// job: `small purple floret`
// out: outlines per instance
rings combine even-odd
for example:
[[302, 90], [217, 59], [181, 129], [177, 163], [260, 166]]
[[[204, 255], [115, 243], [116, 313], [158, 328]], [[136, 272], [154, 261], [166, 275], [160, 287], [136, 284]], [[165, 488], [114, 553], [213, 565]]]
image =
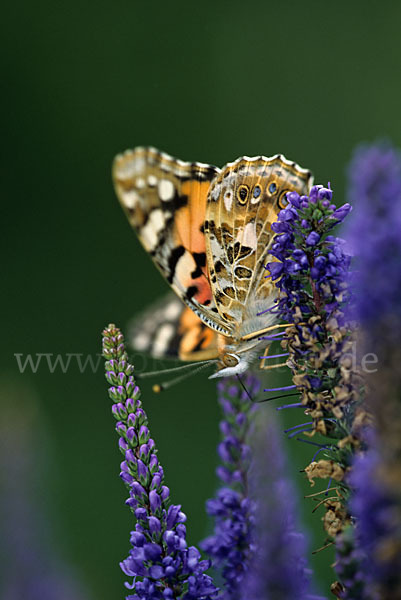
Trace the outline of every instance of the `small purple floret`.
[[315, 246], [320, 240], [320, 236], [316, 231], [312, 231], [306, 238], [305, 243], [306, 241], [306, 245], [311, 246]]

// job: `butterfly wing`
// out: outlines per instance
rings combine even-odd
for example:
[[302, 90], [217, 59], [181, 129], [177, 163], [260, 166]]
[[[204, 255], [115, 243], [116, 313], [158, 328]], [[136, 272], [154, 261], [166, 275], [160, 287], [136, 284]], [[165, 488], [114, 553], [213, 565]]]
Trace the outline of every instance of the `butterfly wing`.
[[280, 154], [270, 158], [261, 157], [253, 158], [243, 157], [225, 167], [212, 183], [208, 195], [205, 226], [207, 260], [213, 297], [223, 322], [240, 325], [249, 310], [260, 311], [266, 308], [266, 300], [274, 298], [276, 291], [274, 284], [263, 276], [267, 273], [264, 269], [273, 235], [271, 225], [277, 218], [278, 213], [285, 205], [285, 194], [290, 191], [296, 191], [301, 194], [307, 193], [312, 182], [311, 173], [286, 159]]
[[156, 358], [168, 358], [186, 361], [208, 360], [217, 357], [217, 340], [218, 334], [203, 323], [190, 308], [186, 307], [174, 293], [169, 293], [166, 297], [156, 303], [149, 309], [132, 321], [128, 328], [128, 339], [133, 349], [139, 352], [144, 352]]
[[213, 298], [206, 261], [206, 252], [204, 226], [207, 194], [212, 180], [220, 172], [217, 167], [200, 163], [187, 163], [173, 158], [152, 148], [143, 148], [139, 147], [116, 157], [113, 166], [113, 178], [117, 196], [141, 242], [176, 293], [209, 327], [227, 334]]

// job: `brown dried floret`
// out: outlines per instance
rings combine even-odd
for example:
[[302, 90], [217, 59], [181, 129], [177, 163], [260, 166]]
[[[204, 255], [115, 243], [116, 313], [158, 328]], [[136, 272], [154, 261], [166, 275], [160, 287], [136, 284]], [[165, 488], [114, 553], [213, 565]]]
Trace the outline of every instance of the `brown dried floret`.
[[312, 486], [314, 486], [315, 483], [314, 478], [331, 478], [337, 481], [342, 481], [344, 477], [345, 471], [339, 464], [332, 460], [320, 460], [313, 462], [305, 468], [306, 474]]

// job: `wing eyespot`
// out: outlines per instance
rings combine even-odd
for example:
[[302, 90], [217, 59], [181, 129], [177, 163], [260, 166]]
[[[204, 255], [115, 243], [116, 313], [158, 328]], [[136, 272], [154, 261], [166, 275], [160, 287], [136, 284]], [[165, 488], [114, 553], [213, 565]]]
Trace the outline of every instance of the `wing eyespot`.
[[278, 206], [280, 209], [284, 209], [288, 204], [287, 195], [289, 192], [289, 190], [284, 190], [280, 195], [280, 196], [278, 199]]
[[245, 205], [248, 199], [249, 192], [249, 188], [246, 184], [242, 184], [238, 187], [237, 192], [237, 199], [240, 205]]
[[271, 182], [268, 188], [268, 191], [270, 195], [274, 195], [275, 194], [277, 190], [277, 186], [275, 182]]

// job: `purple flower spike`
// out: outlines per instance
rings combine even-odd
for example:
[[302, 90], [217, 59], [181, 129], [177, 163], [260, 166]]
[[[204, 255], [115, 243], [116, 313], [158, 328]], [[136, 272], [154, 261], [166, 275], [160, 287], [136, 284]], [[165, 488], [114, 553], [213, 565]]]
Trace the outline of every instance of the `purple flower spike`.
[[[306, 566], [304, 537], [295, 532], [295, 492], [283, 474], [286, 467], [277, 433], [271, 424], [266, 431], [266, 420], [263, 415], [263, 443], [256, 444], [256, 452], [252, 452], [248, 440], [255, 439], [254, 416], [258, 415], [256, 404], [252, 404], [237, 382], [226, 381], [218, 383], [219, 401], [223, 411], [223, 421], [219, 427], [223, 438], [219, 446], [219, 455], [224, 464], [219, 466], [218, 474], [225, 485], [219, 489], [215, 497], [207, 502], [207, 512], [215, 521], [215, 533], [203, 542], [202, 547], [211, 557], [213, 566], [221, 571], [225, 584], [222, 599], [227, 600], [267, 599], [274, 598], [308, 600], [324, 600], [319, 597], [310, 595], [309, 576]], [[243, 382], [251, 395], [258, 392], [259, 384], [251, 375]], [[222, 447], [236, 448], [240, 451], [220, 453]]]
[[401, 304], [400, 300], [401, 278], [401, 153], [389, 144], [384, 143], [368, 146], [361, 146], [355, 153], [349, 168], [349, 199], [356, 207], [344, 232], [355, 256], [360, 257], [354, 278], [354, 286], [357, 297], [357, 313], [362, 325], [368, 330], [372, 326], [382, 333], [383, 324], [387, 320], [386, 334], [390, 336], [393, 332], [396, 339], [399, 335], [401, 319]]
[[[376, 441], [373, 441], [372, 446], [365, 454], [360, 454], [355, 461], [350, 482], [354, 492], [350, 504], [351, 511], [357, 520], [356, 534], [359, 550], [359, 557], [362, 564], [362, 571], [359, 576], [368, 582], [370, 588], [380, 591], [380, 598], [397, 597], [400, 590], [401, 576], [401, 555], [399, 551], [401, 540], [398, 493], [387, 482], [382, 480], [383, 472], [381, 465], [382, 459], [378, 450]], [[387, 555], [382, 549], [387, 548], [391, 551]], [[344, 568], [341, 559], [338, 567]]]
[[253, 436], [254, 458], [249, 475], [249, 486], [254, 502], [254, 519], [251, 538], [254, 550], [245, 576], [241, 583], [239, 599], [270, 599], [325, 600], [319, 596], [313, 595], [310, 580], [310, 571], [307, 564], [307, 552], [305, 538], [299, 531], [296, 503], [296, 492], [286, 474], [288, 470], [285, 456], [277, 426], [271, 415], [261, 412], [257, 431]]
[[129, 491], [130, 496], [127, 503], [133, 511], [136, 519], [135, 529], [131, 534], [132, 548], [128, 557], [120, 564], [123, 572], [134, 579], [132, 586], [127, 586], [134, 590], [134, 594], [126, 597], [130, 600], [158, 600], [164, 598], [181, 598], [187, 600], [213, 600], [218, 592], [210, 577], [204, 573], [209, 567], [209, 562], [200, 560], [199, 552], [194, 548], [187, 548], [184, 522], [187, 518], [179, 506], [170, 505], [169, 489], [163, 483], [163, 470], [158, 462], [154, 440], [150, 436], [147, 417], [141, 405], [140, 392], [133, 378], [133, 368], [128, 362], [123, 343], [123, 337], [118, 329], [111, 325], [103, 333], [103, 354], [106, 359], [106, 379], [113, 384], [117, 378], [119, 386], [112, 387], [109, 394], [114, 403], [112, 411], [118, 420], [116, 430], [120, 436], [119, 445], [125, 459], [121, 466], [121, 476]]
[[[362, 330], [360, 354], [375, 360], [364, 369], [367, 387], [366, 403], [375, 427], [373, 432], [369, 430], [365, 435], [366, 452], [357, 456], [349, 479], [353, 492], [350, 502], [350, 509], [356, 520], [356, 549], [362, 555], [361, 566], [362, 575], [369, 584], [369, 598], [384, 600], [401, 597], [401, 375], [400, 365], [401, 345], [401, 152], [387, 143], [360, 146], [355, 153], [349, 169], [349, 198], [356, 207], [344, 232], [355, 255], [356, 269], [352, 282], [355, 300], [354, 313]], [[341, 553], [337, 567], [348, 574], [348, 558]]]
[[50, 447], [42, 443], [47, 430], [42, 428], [46, 422], [45, 415], [33, 389], [16, 378], [1, 378], [0, 408], [1, 412], [0, 427], [0, 553], [1, 557], [0, 574], [0, 599], [5, 600], [91, 600], [96, 597], [80, 580], [75, 564], [71, 565], [60, 550], [60, 540], [54, 536], [53, 523], [53, 508], [48, 493], [38, 494], [39, 490], [47, 490], [49, 484], [47, 467]]
[[[287, 361], [292, 371], [294, 387], [300, 394], [298, 402], [306, 409], [312, 421], [287, 430], [289, 437], [299, 436], [303, 433], [317, 433], [326, 437], [325, 458], [315, 456], [305, 470], [309, 478], [313, 474], [317, 478], [331, 478], [330, 468], [334, 470], [338, 481], [343, 481], [338, 503], [323, 503], [326, 514], [322, 520], [329, 540], [339, 544], [351, 518], [346, 507], [348, 487], [345, 478], [357, 447], [361, 442], [358, 420], [362, 423], [360, 404], [361, 379], [354, 360], [350, 360], [353, 348], [353, 333], [349, 317], [350, 287], [350, 256], [345, 252], [344, 241], [329, 234], [333, 228], [350, 213], [350, 205], [346, 204], [338, 209], [331, 203], [333, 194], [331, 187], [313, 186], [308, 199], [303, 198], [297, 211], [297, 218], [287, 224], [285, 236], [279, 231], [274, 238], [271, 252], [283, 267], [276, 281], [280, 293], [278, 313], [289, 325], [281, 347], [290, 354]], [[363, 598], [349, 577], [350, 569], [342, 569], [340, 574], [341, 580], [338, 584], [341, 594], [352, 594], [343, 598]], [[356, 556], [352, 545], [346, 544], [341, 551], [341, 562], [343, 567], [348, 559], [354, 567]], [[301, 436], [302, 442], [315, 443]], [[253, 597], [263, 597], [255, 592]], [[298, 597], [295, 592], [289, 596]]]
[[[223, 437], [218, 448], [219, 456], [223, 463], [216, 471], [218, 476], [225, 486], [220, 489], [215, 497], [207, 502], [207, 513], [215, 519], [215, 529], [214, 534], [202, 542], [201, 547], [210, 555], [214, 566], [221, 569], [225, 583], [226, 594], [225, 598], [237, 598], [240, 583], [247, 568], [251, 547], [250, 543], [252, 515], [251, 504], [247, 496], [247, 475], [250, 459], [250, 449], [245, 439], [249, 432], [251, 415], [254, 411], [254, 407], [237, 382], [228, 380], [219, 382], [217, 386], [220, 405], [223, 411], [223, 420], [219, 427]], [[260, 385], [251, 375], [244, 380], [245, 388], [256, 394]]]

